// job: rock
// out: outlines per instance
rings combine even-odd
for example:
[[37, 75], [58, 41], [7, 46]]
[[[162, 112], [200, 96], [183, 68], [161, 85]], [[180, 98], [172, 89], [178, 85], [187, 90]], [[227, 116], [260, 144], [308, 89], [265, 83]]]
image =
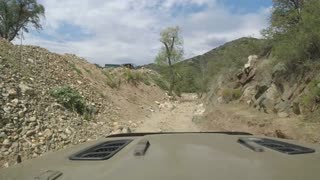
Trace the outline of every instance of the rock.
[[257, 59], [258, 61], [258, 56], [256, 55], [250, 55], [248, 58], [248, 62], [243, 66], [246, 68], [252, 68], [255, 64], [256, 66]]
[[2, 143], [3, 146], [6, 147], [10, 147], [12, 143], [11, 142], [9, 139], [5, 139]]
[[7, 138], [7, 136], [5, 132], [1, 132], [0, 134], [0, 138]]
[[175, 105], [170, 102], [166, 102], [164, 103], [159, 105], [159, 109], [166, 109], [172, 111], [175, 107]]
[[110, 133], [111, 135], [116, 134], [121, 134], [122, 132], [122, 130], [120, 129], [116, 129], [118, 130], [115, 130]]
[[262, 100], [261, 102], [264, 108], [265, 107], [268, 112], [272, 112], [274, 108], [275, 110], [275, 106], [279, 101], [281, 94], [278, 90], [277, 86], [274, 84], [272, 84], [265, 93], [258, 99], [263, 98], [263, 102]]
[[26, 137], [32, 136], [36, 134], [36, 130], [30, 130], [26, 132]]
[[117, 122], [113, 122], [113, 125], [114, 127], [119, 125], [119, 123]]
[[201, 102], [201, 104], [198, 104], [196, 107], [193, 115], [196, 116], [202, 116], [204, 114], [205, 110], [204, 106]]
[[244, 102], [248, 102], [247, 101], [252, 99], [252, 97], [256, 94], [256, 90], [255, 86], [248, 86], [248, 88], [247, 86], [243, 92], [242, 97], [241, 96], [240, 101]]
[[68, 136], [62, 133], [63, 134], [58, 135], [64, 140], [67, 140], [68, 138]]
[[18, 105], [19, 101], [18, 99], [13, 99], [11, 102], [14, 108], [15, 107]]
[[160, 105], [160, 102], [156, 101], [155, 100], [155, 104]]
[[34, 60], [30, 58], [28, 58], [27, 61], [33, 64], [34, 62]]
[[278, 115], [280, 118], [285, 118], [289, 117], [289, 114], [285, 112], [279, 112]]
[[320, 83], [319, 84], [318, 82], [317, 87], [320, 88]]
[[35, 122], [36, 121], [36, 117], [30, 117], [29, 120], [29, 122]]
[[68, 128], [66, 128], [65, 132], [69, 135], [73, 134], [72, 133], [72, 131]]
[[121, 132], [121, 133], [125, 133], [123, 134], [127, 133], [131, 133], [132, 132], [130, 128], [128, 127], [126, 127], [122, 129]]
[[16, 90], [12, 88], [13, 89], [9, 89], [8, 94], [9, 97], [16, 97], [17, 95], [17, 91]]
[[31, 95], [34, 93], [33, 89], [26, 85], [21, 83], [20, 85], [19, 83], [19, 87], [20, 89], [22, 94], [26, 94]]
[[275, 133], [276, 137], [284, 139], [288, 139], [288, 136], [281, 131], [282, 130], [277, 129], [276, 131], [275, 129]]
[[7, 113], [9, 114], [10, 113], [12, 108], [7, 106], [3, 107], [3, 110]]
[[223, 97], [218, 97], [217, 99], [217, 103], [222, 104], [226, 103]]

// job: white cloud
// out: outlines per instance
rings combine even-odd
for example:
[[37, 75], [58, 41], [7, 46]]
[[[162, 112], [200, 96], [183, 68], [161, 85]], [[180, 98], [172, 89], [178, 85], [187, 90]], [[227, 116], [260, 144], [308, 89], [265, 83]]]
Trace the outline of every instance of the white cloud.
[[[46, 9], [46, 18], [44, 22], [44, 29], [42, 33], [52, 36], [50, 40], [35, 34], [30, 34], [26, 36], [25, 43], [38, 45], [47, 48], [52, 51], [60, 53], [74, 53], [85, 58], [94, 63], [104, 64], [105, 63], [122, 63], [126, 61], [138, 64], [148, 63], [152, 62], [160, 46], [158, 41], [160, 30], [171, 25], [178, 25], [182, 27], [184, 37], [186, 57], [201, 54], [225, 42], [244, 36], [250, 36], [259, 37], [259, 31], [266, 26], [269, 12], [267, 8], [263, 9], [256, 13], [244, 14], [234, 14], [213, 0], [107, 0], [43, 0], [42, 3]], [[66, 39], [67, 35], [63, 34], [63, 23], [78, 27], [83, 32], [90, 34], [88, 37], [76, 37], [72, 40]], [[198, 12], [185, 12], [174, 17], [172, 15], [176, 10], [174, 7], [178, 5], [183, 6], [189, 6], [196, 5], [207, 7]], [[68, 32], [71, 37], [72, 33]]]

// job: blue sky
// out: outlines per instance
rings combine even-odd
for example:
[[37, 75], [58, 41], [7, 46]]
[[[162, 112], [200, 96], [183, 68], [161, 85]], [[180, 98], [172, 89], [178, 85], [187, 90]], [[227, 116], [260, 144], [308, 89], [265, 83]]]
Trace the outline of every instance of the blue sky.
[[245, 36], [260, 37], [260, 31], [267, 26], [272, 4], [272, 0], [107, 0], [43, 0], [38, 1], [46, 7], [46, 17], [43, 21], [43, 30], [39, 32], [33, 31], [25, 36], [24, 44], [31, 44], [41, 46], [58, 53], [72, 53], [85, 58], [90, 62], [99, 64], [131, 62], [137, 64], [152, 63], [160, 47], [159, 38], [159, 34], [162, 29], [169, 26], [180, 26], [183, 31], [185, 54], [185, 58], [187, 58], [204, 53], [226, 42]]

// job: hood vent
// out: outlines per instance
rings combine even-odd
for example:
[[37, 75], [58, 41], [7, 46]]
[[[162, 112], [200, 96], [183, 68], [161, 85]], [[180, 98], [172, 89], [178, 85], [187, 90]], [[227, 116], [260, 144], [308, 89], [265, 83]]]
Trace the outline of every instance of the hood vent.
[[[239, 138], [238, 142], [254, 150], [257, 149], [254, 147], [258, 146], [257, 147], [261, 146], [267, 148], [283, 153], [290, 155], [298, 154], [302, 154], [313, 153], [316, 151], [313, 149], [297, 145], [284, 142], [270, 139], [264, 138]], [[258, 145], [253, 145], [253, 143], [257, 144]], [[257, 151], [259, 152], [263, 152], [263, 148], [262, 151]]]
[[105, 160], [110, 158], [118, 152], [132, 141], [133, 140], [127, 139], [125, 140], [117, 140], [104, 142], [84, 150], [77, 153], [69, 157], [70, 160]]
[[279, 152], [291, 155], [295, 154], [299, 154], [314, 153], [315, 151], [316, 150], [305, 147], [297, 145], [284, 142], [274, 140], [270, 139], [266, 139], [262, 138], [264, 139], [254, 141], [256, 142], [256, 143], [267, 148], [269, 148]]

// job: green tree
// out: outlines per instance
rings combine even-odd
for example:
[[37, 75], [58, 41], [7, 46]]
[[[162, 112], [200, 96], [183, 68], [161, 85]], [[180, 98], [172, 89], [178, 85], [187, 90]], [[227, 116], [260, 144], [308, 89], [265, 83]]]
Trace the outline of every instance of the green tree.
[[277, 34], [287, 33], [289, 31], [297, 26], [302, 20], [302, 9], [304, 4], [304, 0], [273, 0], [273, 7], [270, 24], [271, 22], [271, 24], [269, 28], [263, 31], [263, 34], [268, 37], [272, 37]]
[[0, 0], [0, 37], [9, 40], [7, 41], [12, 41], [15, 37], [19, 35], [20, 30], [25, 32], [29, 32], [30, 25], [38, 30], [43, 28], [40, 23], [40, 18], [44, 15], [45, 11], [44, 7], [40, 4], [38, 4], [36, 0]]
[[163, 45], [160, 50], [156, 58], [156, 63], [163, 66], [167, 66], [169, 68], [170, 78], [169, 94], [172, 95], [172, 93], [174, 89], [176, 79], [175, 77], [174, 64], [182, 60], [184, 51], [183, 50], [183, 39], [181, 35], [181, 29], [177, 26], [175, 27], [169, 27], [160, 32], [160, 41]]
[[316, 60], [320, 58], [320, 26], [319, 28], [320, 20], [320, 0], [274, 0], [274, 5], [272, 14], [271, 19], [270, 27], [263, 31], [263, 33], [266, 37], [271, 39], [273, 42], [273, 54], [280, 59], [288, 61], [291, 65], [303, 63], [306, 60]]

